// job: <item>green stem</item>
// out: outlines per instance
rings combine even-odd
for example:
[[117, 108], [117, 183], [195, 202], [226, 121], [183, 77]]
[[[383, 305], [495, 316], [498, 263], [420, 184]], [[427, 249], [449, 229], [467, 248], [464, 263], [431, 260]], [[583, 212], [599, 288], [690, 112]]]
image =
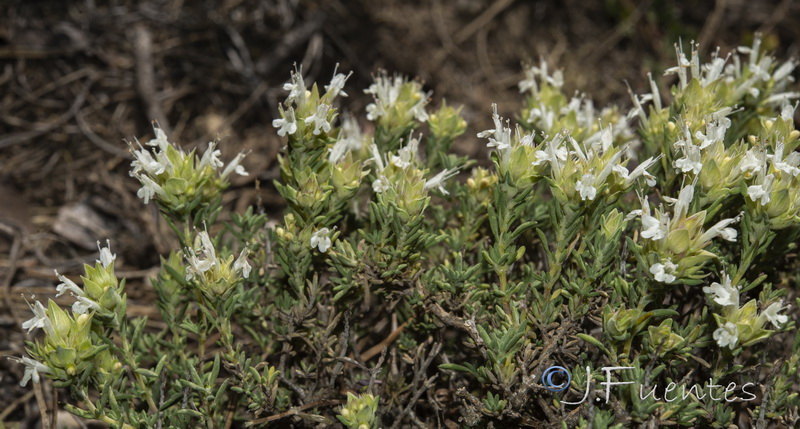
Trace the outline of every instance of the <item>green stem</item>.
[[[113, 427], [120, 427], [124, 429], [135, 429], [134, 427], [126, 423], [121, 423], [114, 419], [100, 412], [94, 404], [89, 398], [85, 391], [81, 390], [80, 393], [81, 400], [86, 404], [88, 411], [94, 415], [94, 418], [108, 424]], [[69, 407], [72, 407], [78, 410], [86, 411], [78, 407], [75, 407], [69, 404], [67, 404], [65, 408], [69, 411]], [[80, 416], [81, 415], [74, 412], [73, 411], [72, 414]]]
[[192, 233], [193, 221], [188, 213], [183, 221], [183, 225], [184, 229], [183, 236], [179, 237], [180, 242], [183, 247], [192, 247], [193, 244], [191, 239]]
[[205, 348], [205, 344], [207, 337], [206, 333], [207, 325], [205, 314], [206, 313], [202, 311], [200, 312], [201, 324], [199, 336], [198, 352], [198, 356], [201, 362], [202, 362], [204, 358]]
[[157, 412], [158, 408], [153, 399], [152, 393], [145, 383], [141, 375], [135, 371], [138, 367], [129, 342], [127, 338], [127, 322], [122, 331], [123, 335], [121, 337], [123, 349], [124, 359], [127, 365], [131, 367], [137, 384], [142, 391], [150, 408], [151, 412]]
[[123, 429], [135, 429], [134, 427], [126, 423], [120, 423], [106, 415], [100, 415], [97, 419], [113, 427], [120, 427]]

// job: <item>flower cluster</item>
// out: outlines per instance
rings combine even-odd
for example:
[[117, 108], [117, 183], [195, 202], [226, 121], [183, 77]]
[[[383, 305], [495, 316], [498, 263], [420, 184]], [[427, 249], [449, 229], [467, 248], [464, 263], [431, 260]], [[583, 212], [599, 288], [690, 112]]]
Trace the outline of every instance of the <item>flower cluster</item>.
[[[663, 105], [658, 87], [651, 77], [651, 93], [640, 96], [632, 95], [634, 107], [629, 116], [640, 118], [645, 149], [652, 153], [663, 154], [667, 185], [671, 186], [678, 175], [699, 176], [704, 198], [711, 204], [738, 191], [743, 178], [740, 163], [752, 164], [752, 158], [746, 159], [745, 154], [756, 141], [768, 142], [774, 148], [779, 139], [764, 135], [762, 139], [756, 138], [765, 127], [757, 121], [747, 122], [744, 127], [731, 128], [731, 121], [745, 108], [766, 111], [777, 109], [787, 113], [780, 115], [788, 121], [793, 110], [787, 100], [800, 97], [800, 93], [784, 91], [793, 79], [791, 75], [797, 65], [797, 61], [789, 61], [777, 66], [773, 58], [766, 55], [760, 50], [760, 39], [756, 38], [753, 45], [723, 58], [715, 51], [709, 64], [701, 64], [697, 46], [692, 44], [691, 60], [687, 58], [681, 46], [676, 44], [678, 65], [666, 71], [665, 75], [677, 75], [679, 82], [675, 90], [675, 101], [670, 105]], [[653, 102], [648, 115], [643, 106], [645, 102]], [[741, 141], [748, 134], [752, 137]], [[789, 139], [782, 141], [789, 146]]]
[[111, 253], [110, 244], [106, 247], [101, 247], [98, 241], [98, 248], [100, 252], [100, 258], [94, 267], [87, 265], [83, 266], [86, 274], [82, 277], [83, 289], [79, 287], [71, 280], [65, 276], [61, 275], [56, 271], [56, 276], [61, 282], [57, 287], [57, 297], [69, 292], [76, 300], [72, 308], [74, 313], [79, 314], [96, 313], [97, 317], [101, 317], [110, 321], [112, 325], [117, 326], [125, 314], [123, 289], [125, 284], [119, 283], [114, 272], [114, 262], [116, 255]]
[[411, 81], [400, 75], [389, 76], [386, 72], [380, 72], [374, 79], [374, 83], [363, 92], [374, 96], [374, 102], [367, 106], [367, 119], [376, 122], [384, 131], [386, 135], [376, 136], [386, 148], [392, 150], [396, 148], [396, 144], [388, 144], [405, 135], [414, 127], [414, 121], [425, 122], [430, 118], [425, 108], [430, 98], [430, 93], [423, 92], [421, 83], [415, 81]]
[[665, 201], [673, 205], [671, 216], [663, 207], [651, 210], [648, 200], [644, 197], [640, 198], [642, 208], [631, 211], [627, 218], [640, 217], [642, 227], [639, 235], [645, 240], [644, 249], [650, 272], [656, 281], [664, 283], [673, 283], [680, 279], [698, 279], [703, 276], [700, 270], [704, 264], [717, 256], [705, 249], [714, 239], [719, 238], [729, 241], [736, 241], [738, 233], [731, 225], [739, 221], [740, 217], [723, 219], [708, 228], [704, 228], [707, 212], [703, 210], [694, 213], [691, 209], [695, 193], [695, 184], [693, 183], [681, 188], [678, 198], [665, 197]]
[[704, 292], [709, 295], [709, 299], [721, 310], [721, 314], [713, 313], [718, 327], [713, 333], [713, 337], [721, 348], [727, 347], [732, 350], [739, 345], [746, 347], [770, 337], [773, 332], [764, 328], [767, 322], [779, 329], [788, 322], [788, 317], [778, 313], [787, 309], [782, 300], [769, 304], [761, 313], [757, 312], [758, 303], [755, 299], [748, 301], [745, 305], [740, 307], [739, 299], [741, 287], [734, 286], [728, 274], [722, 273], [722, 283], [714, 282], [709, 286], [703, 288]]
[[628, 144], [628, 157], [636, 157], [635, 148], [638, 144], [634, 133], [629, 124], [629, 119], [615, 106], [608, 106], [598, 110], [590, 98], [581, 93], [568, 98], [563, 92], [564, 81], [562, 72], [558, 70], [550, 75], [546, 62], [542, 59], [539, 66], [531, 65], [525, 67], [525, 77], [518, 85], [521, 93], [528, 93], [524, 107], [520, 114], [523, 128], [536, 131], [546, 135], [555, 135], [567, 129], [571, 137], [586, 145], [593, 145], [601, 139], [608, 139], [610, 133], [615, 146], [623, 146]]
[[193, 280], [205, 292], [218, 296], [223, 296], [234, 288], [236, 284], [248, 278], [252, 269], [247, 259], [249, 250], [245, 247], [236, 259], [233, 254], [226, 257], [218, 256], [214, 244], [206, 231], [200, 231], [195, 239], [194, 248], [187, 248], [185, 255], [188, 266], [185, 271], [185, 277], [187, 281]]
[[337, 417], [348, 429], [375, 429], [379, 427], [379, 420], [376, 414], [378, 409], [379, 402], [379, 398], [371, 394], [366, 394], [356, 395], [348, 391], [346, 404], [341, 408]]
[[72, 315], [65, 311], [50, 299], [46, 308], [39, 300], [30, 306], [35, 316], [21, 324], [29, 334], [35, 329], [42, 329], [45, 333], [44, 340], [29, 344], [28, 352], [31, 357], [24, 356], [18, 361], [26, 366], [25, 375], [21, 383], [23, 387], [31, 378], [35, 382], [39, 381], [41, 373], [54, 380], [66, 382], [90, 376], [101, 385], [113, 373], [118, 373], [122, 366], [91, 326], [117, 328], [125, 317], [125, 296], [122, 292], [125, 281], [119, 283], [114, 273], [114, 261], [116, 257], [108, 247], [99, 247], [100, 258], [94, 267], [85, 264], [85, 275], [81, 277], [83, 289], [64, 275], [56, 274], [61, 283], [56, 287], [57, 297], [69, 292], [76, 300], [72, 307]]
[[800, 152], [794, 151], [800, 144], [800, 132], [794, 129], [792, 117], [795, 108], [786, 109], [787, 114], [772, 120], [764, 120], [761, 142], [747, 150], [738, 166], [743, 175], [742, 192], [748, 208], [755, 216], [766, 216], [772, 229], [783, 229], [800, 223], [800, 167]]
[[222, 152], [216, 149], [217, 142], [209, 142], [206, 150], [201, 157], [192, 152], [187, 154], [168, 141], [165, 133], [160, 127], [154, 126], [155, 138], [145, 144], [154, 149], [154, 153], [137, 142], [138, 150], [131, 144], [131, 151], [135, 159], [132, 163], [130, 175], [138, 179], [142, 186], [137, 195], [147, 204], [153, 198], [163, 207], [182, 216], [210, 204], [218, 197], [221, 190], [228, 186], [228, 179], [231, 174], [248, 175], [241, 163], [246, 154], [240, 153], [226, 166], [219, 158]]
[[536, 146], [534, 134], [524, 132], [519, 126], [513, 134], [511, 128], [503, 123], [503, 119], [497, 114], [497, 106], [493, 105], [493, 119], [495, 128], [478, 133], [478, 137], [490, 139], [487, 145], [497, 153], [497, 165], [501, 175], [508, 173], [512, 182], [521, 186], [535, 182], [541, 177], [549, 173], [549, 181], [554, 194], [561, 202], [591, 202], [600, 194], [607, 195], [607, 199], [612, 201], [631, 188], [638, 179], [642, 179], [650, 186], [655, 186], [655, 177], [647, 171], [659, 159], [652, 157], [643, 161], [631, 171], [625, 166], [630, 159], [622, 159], [626, 148], [614, 145], [615, 136], [612, 124], [580, 142], [571, 135], [558, 133], [551, 137], [545, 136], [541, 142]]
[[424, 179], [426, 172], [419, 157], [419, 139], [409, 135], [406, 144], [395, 153], [390, 152], [385, 158], [375, 144], [371, 145], [373, 172], [376, 178], [372, 183], [372, 189], [383, 200], [393, 202], [409, 216], [419, 216], [427, 205], [429, 200], [428, 193], [429, 189], [436, 189], [445, 195], [449, 194], [444, 185], [445, 180], [453, 177], [457, 172], [457, 168], [445, 169], [428, 179]]

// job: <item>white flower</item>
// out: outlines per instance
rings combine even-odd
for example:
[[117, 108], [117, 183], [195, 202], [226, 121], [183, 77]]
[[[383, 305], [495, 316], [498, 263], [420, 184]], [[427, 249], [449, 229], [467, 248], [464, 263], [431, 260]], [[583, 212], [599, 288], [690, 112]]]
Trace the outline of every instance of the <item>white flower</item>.
[[330, 84], [324, 87], [327, 93], [331, 93], [333, 98], [334, 98], [340, 95], [343, 97], [348, 97], [348, 94], [343, 91], [347, 79], [352, 75], [352, 70], [349, 74], [345, 75], [341, 73], [337, 73], [338, 67], [338, 62], [335, 67], [334, 74]]
[[325, 253], [331, 246], [331, 240], [329, 236], [330, 230], [326, 227], [318, 230], [314, 232], [310, 240], [310, 245], [312, 248], [317, 247], [320, 252]]
[[754, 149], [749, 149], [745, 154], [745, 155], [740, 162], [739, 168], [742, 173], [755, 173], [759, 171], [762, 167], [764, 163], [763, 155], [761, 152]]
[[293, 107], [289, 107], [289, 109], [284, 111], [283, 112], [282, 118], [273, 120], [272, 124], [274, 128], [278, 128], [277, 134], [282, 137], [288, 134], [290, 135], [294, 134], [297, 130], [297, 125], [294, 111]]
[[784, 172], [793, 176], [800, 174], [800, 169], [796, 167], [800, 161], [800, 152], [793, 151], [787, 156], [785, 160], [783, 158], [783, 153], [785, 146], [783, 142], [779, 142], [776, 146], [774, 154], [772, 156], [772, 161], [773, 165], [776, 170]]
[[443, 183], [444, 181], [457, 175], [457, 167], [452, 169], [447, 169], [443, 170], [432, 178], [426, 181], [424, 187], [425, 189], [438, 188], [444, 195], [448, 195], [450, 193], [444, 188]]
[[207, 258], [212, 260], [216, 260], [215, 249], [213, 244], [207, 231], [199, 232], [197, 241], [200, 243], [199, 248], [204, 254]]
[[778, 103], [785, 102], [792, 99], [800, 98], [800, 92], [783, 92], [781, 93], [774, 94], [766, 98], [767, 99], [763, 102], [768, 104], [771, 103]]
[[594, 200], [596, 193], [596, 189], [593, 185], [595, 180], [594, 175], [590, 174], [584, 174], [581, 179], [581, 180], [576, 183], [576, 189], [579, 193], [582, 200]]
[[375, 78], [374, 82], [368, 89], [364, 90], [364, 94], [371, 94], [378, 100], [386, 101], [390, 105], [395, 105], [404, 81], [402, 77], [397, 74], [390, 79], [386, 73], [383, 73]]
[[[153, 175], [157, 175], [162, 174], [165, 170], [166, 166], [165, 164], [154, 159], [149, 151], [143, 148], [139, 150], [134, 150], [133, 155], [135, 159], [131, 164], [133, 168], [131, 172], [132, 175], [136, 175], [143, 170], [147, 173]], [[165, 159], [166, 163], [170, 161]]]
[[775, 164], [776, 169], [778, 169], [794, 176], [800, 175], [800, 168], [797, 166], [800, 165], [800, 152], [793, 151], [792, 153], [787, 156], [784, 162], [779, 162]]
[[784, 309], [783, 302], [783, 301], [773, 303], [764, 310], [762, 314], [765, 317], [777, 328], [780, 329], [782, 325], [788, 321], [788, 316], [778, 314], [778, 312]]
[[677, 74], [679, 77], [680, 85], [681, 90], [686, 87], [688, 78], [686, 70], [691, 64], [685, 55], [682, 49], [682, 45], [675, 44], [676, 54], [678, 62], [678, 66], [672, 67], [665, 70], [664, 75]]
[[72, 307], [73, 312], [77, 314], [87, 314], [91, 310], [97, 311], [102, 310], [98, 303], [91, 299], [85, 296], [75, 296], [76, 300]]
[[[187, 261], [189, 265], [186, 270], [186, 279], [187, 281], [210, 270], [213, 266], [218, 265], [214, 246], [207, 232], [199, 232], [194, 244], [195, 248], [187, 248]], [[202, 259], [198, 254], [203, 256]]]
[[313, 123], [314, 127], [313, 134], [316, 135], [320, 134], [321, 130], [327, 133], [331, 130], [331, 126], [327, 119], [328, 114], [331, 107], [330, 105], [323, 103], [318, 105], [316, 110], [314, 114], [304, 119], [305, 124], [309, 124]]
[[680, 219], [688, 213], [689, 206], [693, 200], [694, 192], [694, 182], [682, 188], [677, 199], [672, 201], [675, 205], [673, 210], [674, 216], [676, 220]]
[[[588, 158], [584, 151], [578, 143], [573, 137], [567, 135], [567, 139], [574, 150], [569, 153], [578, 156], [580, 160], [585, 162], [588, 161]], [[585, 143], [592, 143], [592, 150], [587, 150], [589, 157], [594, 157], [595, 152], [599, 153], [601, 147], [599, 143], [599, 138], [594, 139], [590, 138], [585, 141]], [[628, 173], [624, 168], [626, 177]], [[619, 167], [618, 164], [613, 167]]]
[[794, 60], [789, 60], [776, 69], [772, 77], [777, 83], [783, 80], [788, 77], [791, 82], [791, 75], [792, 71], [797, 67], [798, 62]]
[[748, 187], [747, 190], [748, 195], [752, 201], [760, 201], [761, 206], [767, 205], [770, 201], [770, 195], [772, 191], [772, 187], [774, 179], [774, 174], [770, 174], [763, 178], [763, 181], [761, 185], [753, 185]]
[[658, 219], [652, 216], [647, 214], [643, 214], [641, 219], [642, 225], [642, 230], [641, 234], [643, 238], [654, 240], [658, 240], [662, 239], [667, 235], [666, 226]]
[[[625, 178], [625, 182], [626, 186], [630, 185], [635, 180], [640, 177], [644, 177], [647, 185], [652, 187], [656, 185], [655, 177], [646, 170], [655, 164], [662, 155], [655, 157], [650, 157], [639, 164], [630, 174], [621, 174], [621, 176]], [[617, 167], [621, 167], [627, 173], [627, 169], [619, 165], [615, 166], [615, 171], [617, 171]]]
[[628, 169], [624, 166], [620, 164], [617, 164], [613, 166], [612, 171], [620, 176], [621, 178], [626, 179], [626, 183], [630, 176], [630, 173]]
[[535, 137], [533, 133], [526, 133], [522, 132], [518, 127], [516, 130], [516, 136], [517, 140], [521, 146], [525, 146], [532, 147], [534, 146], [534, 137]]
[[721, 237], [728, 241], [735, 242], [738, 235], [737, 230], [727, 226], [733, 223], [738, 222], [742, 216], [740, 215], [734, 218], [723, 219], [714, 225], [702, 234], [699, 239], [699, 242], [703, 243], [711, 240], [717, 237]]
[[375, 193], [380, 193], [384, 192], [389, 189], [390, 189], [391, 185], [387, 177], [381, 174], [372, 184], [373, 189]]
[[195, 277], [204, 273], [210, 269], [214, 266], [215, 262], [214, 260], [206, 259], [201, 259], [198, 257], [193, 249], [188, 249], [187, 261], [189, 265], [186, 269], [185, 280], [188, 281]]
[[97, 241], [97, 245], [99, 250], [100, 258], [98, 262], [102, 262], [101, 263], [105, 269], [116, 259], [116, 254], [112, 254], [110, 250], [110, 242], [111, 241], [107, 240], [107, 247], [100, 247], [100, 243], [101, 242]]
[[531, 165], [537, 166], [545, 162], [549, 162], [553, 168], [560, 171], [560, 163], [566, 161], [568, 154], [566, 147], [561, 147], [562, 140], [557, 137], [550, 140], [545, 144], [544, 150], [537, 150], [535, 153], [536, 160]]
[[377, 172], [382, 172], [385, 168], [385, 164], [383, 159], [376, 145], [372, 144], [370, 148], [373, 155], [371, 159], [376, 166]]
[[721, 348], [728, 347], [733, 350], [738, 340], [738, 331], [737, 326], [730, 322], [726, 322], [725, 324], [713, 332], [713, 337]]
[[366, 106], [367, 120], [374, 121], [385, 114], [385, 110], [379, 104], [371, 103]]
[[781, 109], [781, 118], [787, 122], [793, 120], [796, 108], [797, 108], [797, 104], [791, 105], [788, 101], [784, 103]]
[[551, 76], [548, 72], [547, 63], [541, 58], [539, 67], [533, 66], [529, 66], [525, 71], [525, 79], [519, 82], [518, 86], [521, 92], [525, 92], [527, 90], [532, 90], [533, 95], [538, 92], [536, 81], [537, 76], [543, 81], [554, 87], [559, 88], [563, 85], [564, 81], [563, 74], [560, 70], [556, 70]]
[[399, 149], [397, 155], [393, 155], [390, 162], [399, 168], [404, 169], [411, 165], [416, 157], [418, 150], [419, 140], [414, 138], [410, 138], [407, 144], [403, 148]]
[[27, 385], [28, 381], [32, 379], [34, 383], [39, 383], [40, 379], [39, 373], [50, 373], [51, 371], [47, 366], [27, 356], [22, 356], [21, 359], [12, 357], [11, 359], [26, 366], [23, 378], [20, 382], [20, 386], [24, 387]]
[[213, 169], [217, 169], [223, 166], [223, 162], [219, 158], [221, 151], [219, 150], [215, 150], [215, 142], [209, 142], [207, 150], [204, 153], [198, 166], [198, 169], [201, 170], [206, 166], [210, 165]]
[[739, 289], [731, 284], [731, 278], [725, 273], [722, 278], [723, 282], [722, 284], [715, 282], [709, 286], [702, 289], [705, 293], [714, 295], [713, 300], [718, 304], [724, 306], [732, 306], [737, 309], [739, 308]]
[[547, 108], [544, 103], [540, 103], [538, 108], [531, 108], [527, 121], [537, 125], [542, 129], [546, 131], [552, 130], [556, 116], [556, 111]]
[[370, 104], [366, 107], [368, 120], [372, 121], [376, 120], [380, 117], [386, 115], [387, 109], [391, 109], [397, 102], [404, 80], [401, 76], [397, 75], [390, 79], [386, 73], [382, 73], [374, 79], [374, 83], [368, 89], [364, 90], [364, 94], [372, 94], [374, 98], [375, 102]]
[[655, 108], [658, 110], [662, 109], [661, 95], [657, 85], [650, 72], [648, 72], [648, 78], [650, 85], [651, 90], [651, 94]]
[[234, 263], [233, 267], [234, 271], [241, 273], [243, 278], [248, 278], [252, 268], [248, 262], [246, 257], [250, 254], [248, 248], [244, 248], [237, 259]]
[[612, 127], [609, 123], [609, 126], [603, 130], [600, 139], [601, 146], [603, 153], [607, 152], [611, 146], [613, 142], [613, 136]]
[[[626, 120], [630, 120], [638, 115], [642, 124], [648, 124], [648, 118], [641, 104], [644, 100], [639, 98], [636, 94], [634, 94], [629, 85], [628, 87], [628, 91], [631, 98], [633, 102], [634, 106], [628, 113], [626, 116]], [[667, 74], [665, 71], [665, 75]]]
[[721, 75], [725, 65], [727, 61], [727, 56], [725, 59], [717, 57], [712, 60], [712, 62], [703, 66], [706, 72], [701, 81], [702, 86], [706, 87], [717, 80]]
[[492, 137], [487, 145], [488, 148], [496, 148], [500, 151], [505, 151], [511, 147], [510, 140], [510, 132], [505, 134], [504, 130], [499, 133], [499, 138]]
[[162, 151], [166, 151], [169, 144], [167, 137], [165, 133], [162, 129], [157, 126], [154, 126], [155, 138], [146, 143], [148, 146], [157, 147]]
[[421, 100], [410, 109], [416, 119], [421, 122], [424, 122], [428, 120], [429, 116], [426, 112], [425, 107], [428, 102], [429, 94], [422, 94]]
[[339, 138], [346, 141], [348, 145], [348, 149], [351, 150], [356, 151], [361, 149], [363, 145], [363, 133], [356, 119], [349, 115], [345, 114], [342, 118], [341, 125], [341, 132], [340, 130]]
[[518, 83], [518, 87], [521, 94], [529, 90], [534, 94], [538, 93], [538, 89], [536, 79], [536, 71], [539, 70], [535, 67], [531, 66], [524, 69], [525, 78]]
[[673, 264], [668, 257], [664, 264], [660, 263], [653, 264], [650, 268], [650, 272], [654, 275], [655, 280], [664, 283], [672, 283], [677, 278], [674, 274], [676, 269], [677, 269], [677, 265]]
[[297, 69], [291, 73], [291, 80], [283, 85], [283, 89], [290, 92], [285, 102], [287, 105], [294, 101], [300, 104], [304, 103], [306, 90], [302, 74], [302, 69], [298, 70]]
[[142, 186], [137, 193], [138, 197], [143, 199], [145, 204], [148, 204], [149, 200], [153, 198], [155, 195], [162, 196], [166, 196], [166, 193], [161, 186], [156, 183], [149, 177], [145, 175], [139, 175], [138, 178], [141, 182]]
[[[73, 304], [73, 312], [77, 314], [85, 314], [92, 310], [102, 310], [98, 303], [87, 297], [85, 292], [69, 279], [55, 271], [56, 276], [62, 283], [57, 286], [58, 294], [55, 296], [58, 297], [69, 291], [76, 300]], [[99, 262], [103, 263], [105, 267], [109, 264], [115, 259], [116, 255], [111, 255], [109, 248], [101, 248], [101, 259]]]
[[502, 120], [497, 111], [497, 104], [492, 104], [493, 113], [492, 117], [495, 128], [483, 131], [476, 135], [480, 138], [488, 138], [490, 143], [487, 143], [487, 147], [492, 148], [496, 148], [500, 151], [505, 151], [511, 147], [511, 129], [508, 127], [504, 127]]
[[240, 153], [233, 159], [229, 163], [223, 171], [220, 177], [223, 179], [227, 178], [232, 172], [242, 176], [246, 176], [250, 174], [244, 169], [240, 162], [245, 158], [246, 154], [244, 153]]
[[713, 121], [708, 123], [706, 127], [706, 133], [704, 134], [698, 130], [695, 134], [695, 138], [700, 139], [700, 149], [704, 149], [714, 143], [723, 141], [727, 129], [726, 124], [731, 122], [728, 118], [727, 122], [723, 121]]
[[27, 330], [28, 333], [37, 328], [42, 328], [49, 332], [52, 331], [52, 324], [47, 314], [44, 306], [37, 300], [33, 306], [29, 305], [34, 314], [34, 317], [22, 323], [22, 328]]
[[674, 161], [674, 166], [682, 171], [683, 173], [692, 172], [696, 175], [700, 173], [702, 167], [700, 147], [690, 143], [683, 145], [683, 157]]
[[730, 228], [725, 228], [719, 231], [719, 236], [728, 241], [735, 242], [738, 234], [737, 230], [729, 227]]
[[79, 296], [84, 296], [85, 292], [72, 281], [66, 277], [58, 273], [57, 270], [54, 270], [57, 277], [61, 282], [56, 288], [58, 293], [57, 292], [56, 298], [61, 296], [68, 291], [74, 295]]
[[618, 163], [623, 154], [623, 150], [619, 150], [607, 161], [604, 167], [595, 179], [597, 183], [603, 183], [611, 173], [615, 166], [619, 165]]
[[329, 150], [328, 159], [329, 163], [334, 164], [338, 163], [338, 161], [342, 159], [349, 149], [349, 143], [347, 139], [341, 137], [341, 133], [339, 138]]

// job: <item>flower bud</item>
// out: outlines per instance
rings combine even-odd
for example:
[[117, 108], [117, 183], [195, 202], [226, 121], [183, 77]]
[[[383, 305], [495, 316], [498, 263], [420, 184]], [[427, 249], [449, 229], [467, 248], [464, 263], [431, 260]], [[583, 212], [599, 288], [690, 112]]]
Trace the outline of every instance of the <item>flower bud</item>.
[[604, 332], [617, 341], [624, 341], [634, 334], [633, 329], [636, 325], [641, 314], [641, 311], [637, 309], [625, 309], [624, 304], [621, 308], [612, 312], [607, 306], [604, 315]]
[[487, 205], [491, 203], [494, 185], [497, 181], [497, 176], [485, 168], [478, 167], [472, 170], [471, 177], [467, 179], [466, 183], [471, 195], [475, 196], [476, 200], [482, 205]]
[[348, 429], [373, 429], [377, 428], [379, 421], [376, 415], [379, 399], [371, 394], [364, 394], [358, 395], [348, 392], [348, 396], [347, 403], [341, 408], [337, 417]]
[[438, 139], [446, 138], [451, 140], [465, 132], [467, 124], [465, 120], [460, 115], [461, 108], [456, 109], [443, 103], [439, 110], [431, 114], [428, 120], [429, 127], [433, 136]]
[[684, 338], [671, 331], [673, 319], [666, 319], [658, 326], [652, 326], [648, 327], [648, 337], [652, 350], [659, 350], [662, 355], [674, 349], [679, 346], [684, 342]]
[[624, 217], [621, 212], [615, 209], [603, 216], [603, 224], [602, 222], [603, 233], [606, 239], [609, 240], [616, 236], [616, 234], [625, 229], [626, 223]]

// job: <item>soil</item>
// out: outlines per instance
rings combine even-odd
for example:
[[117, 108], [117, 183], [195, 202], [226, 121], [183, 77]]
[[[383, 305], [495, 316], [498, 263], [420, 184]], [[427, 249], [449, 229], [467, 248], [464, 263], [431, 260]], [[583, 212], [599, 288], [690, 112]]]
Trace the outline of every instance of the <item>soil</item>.
[[96, 240], [109, 238], [117, 256], [118, 274], [127, 277], [130, 314], [156, 316], [149, 278], [157, 269], [158, 257], [176, 245], [153, 205], [146, 206], [136, 197], [137, 182], [129, 177], [128, 142], [150, 140], [154, 120], [185, 148], [204, 147], [210, 139], [221, 138], [224, 158], [230, 159], [241, 150], [251, 151], [244, 164], [251, 175], [235, 182], [226, 195], [226, 204], [238, 211], [258, 205], [276, 219], [284, 207], [271, 182], [278, 177], [276, 158], [282, 144], [271, 125], [293, 64], [302, 64], [308, 81], [327, 83], [336, 68], [355, 71], [347, 86], [349, 110], [361, 112], [369, 99], [361, 92], [380, 68], [420, 78], [436, 99], [462, 106], [471, 128], [457, 144], [456, 151], [486, 160], [484, 145], [473, 136], [489, 125], [491, 103], [498, 102], [502, 116], [509, 116], [522, 103], [516, 88], [522, 63], [544, 59], [552, 67], [564, 69], [567, 89], [588, 93], [600, 105], [613, 102], [628, 106], [627, 84], [636, 92], [646, 92], [646, 71], [664, 69], [674, 61], [674, 42], [698, 40], [706, 54], [717, 45], [724, 53], [763, 32], [765, 46], [781, 58], [796, 57], [800, 49], [800, 2], [723, 0], [713, 1], [454, 0], [410, 1], [287, 0], [195, 2], [177, 0], [55, 1], [6, 0], [0, 4], [0, 281], [0, 427], [35, 427], [40, 414], [31, 387], [19, 387], [22, 367], [3, 357], [23, 355], [26, 336], [19, 325], [30, 316], [26, 300], [55, 298], [53, 269], [72, 276], [97, 256]]

